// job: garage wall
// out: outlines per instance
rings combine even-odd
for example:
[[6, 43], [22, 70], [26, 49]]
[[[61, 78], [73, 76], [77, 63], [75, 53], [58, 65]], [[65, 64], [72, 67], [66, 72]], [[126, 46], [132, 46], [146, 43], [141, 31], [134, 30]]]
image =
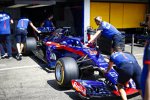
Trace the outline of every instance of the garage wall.
[[147, 3], [149, 1], [147, 0], [92, 0], [90, 1], [97, 2], [133, 2], [136, 3], [134, 2], [139, 3]]
[[123, 13], [124, 11], [123, 16], [123, 21], [122, 25], [123, 23], [123, 28], [136, 28], [140, 27], [140, 22], [144, 21], [145, 16], [146, 12], [146, 5], [144, 4], [134, 4], [126, 3], [124, 4], [124, 8]]
[[94, 21], [94, 17], [98, 16], [102, 16], [104, 18], [102, 19], [109, 22], [109, 3], [105, 3], [91, 2], [90, 7], [90, 25], [95, 28], [96, 27], [97, 27]]
[[123, 3], [111, 3], [110, 6], [110, 17], [109, 15], [110, 19], [109, 23], [110, 21], [112, 25], [115, 25], [115, 27], [120, 28], [124, 27], [123, 26], [123, 17], [124, 13], [123, 10], [124, 8]]
[[95, 28], [97, 27], [93, 19], [96, 16], [102, 16], [105, 21], [109, 22], [115, 26], [115, 27], [120, 28], [139, 28], [140, 26], [140, 22], [144, 21], [146, 12], [147, 5], [142, 3], [143, 4], [135, 3], [111, 3], [91, 2], [91, 10], [90, 15], [91, 13], [90, 17], [91, 17], [90, 21], [91, 23], [89, 24]]

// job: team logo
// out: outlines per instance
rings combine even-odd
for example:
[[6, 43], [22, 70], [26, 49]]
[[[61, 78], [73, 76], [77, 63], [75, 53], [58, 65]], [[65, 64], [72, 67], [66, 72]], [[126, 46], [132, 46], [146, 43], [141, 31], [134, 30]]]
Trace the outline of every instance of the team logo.
[[79, 83], [75, 81], [73, 83], [73, 88], [74, 88], [79, 92], [85, 96], [86, 96], [86, 88], [84, 87]]

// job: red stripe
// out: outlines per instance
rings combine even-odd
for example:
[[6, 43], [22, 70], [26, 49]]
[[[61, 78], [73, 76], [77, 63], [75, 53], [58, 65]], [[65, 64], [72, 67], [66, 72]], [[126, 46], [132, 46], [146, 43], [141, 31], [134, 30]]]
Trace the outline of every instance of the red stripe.
[[128, 59], [125, 55], [124, 53], [121, 53], [125, 59]]
[[150, 64], [150, 61], [144, 61], [144, 64]]
[[77, 54], [81, 56], [85, 56], [85, 55], [82, 51], [73, 49], [73, 48], [63, 45], [58, 44], [60, 43], [50, 42], [46, 42], [46, 44], [47, 46], [54, 45], [58, 48], [56, 49], [63, 49], [73, 53]]
[[72, 48], [66, 46], [62, 47], [66, 50], [79, 55], [81, 56], [85, 56], [85, 55], [82, 51], [76, 50]]
[[[126, 95], [132, 95], [139, 92], [137, 89], [131, 88], [127, 88], [125, 89]], [[115, 90], [113, 91], [112, 91], [116, 96], [120, 96], [120, 95], [119, 91]]]
[[6, 29], [6, 21], [4, 21], [4, 29]]

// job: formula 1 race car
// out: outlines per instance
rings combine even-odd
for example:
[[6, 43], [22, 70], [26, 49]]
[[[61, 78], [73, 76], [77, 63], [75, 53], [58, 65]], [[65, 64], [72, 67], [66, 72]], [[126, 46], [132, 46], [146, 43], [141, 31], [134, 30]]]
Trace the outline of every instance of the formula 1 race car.
[[[103, 55], [101, 53], [97, 48], [92, 46], [89, 47], [85, 46], [81, 37], [77, 37], [69, 36], [69, 27], [65, 27], [63, 28], [54, 30], [50, 32], [42, 33], [41, 34], [37, 42], [36, 50], [34, 48], [33, 53], [39, 58], [46, 62], [49, 67], [54, 68], [55, 68], [55, 77], [56, 81], [60, 87], [71, 87], [72, 84], [72, 86], [79, 95], [83, 98], [87, 99], [96, 97], [101, 98], [101, 97], [114, 96], [120, 96], [120, 95], [116, 87], [118, 75], [115, 69], [111, 69], [109, 73], [103, 75], [102, 71], [107, 69], [108, 63], [105, 59]], [[125, 88], [127, 95], [131, 95], [139, 92], [135, 89], [135, 85], [133, 81], [131, 80]]]

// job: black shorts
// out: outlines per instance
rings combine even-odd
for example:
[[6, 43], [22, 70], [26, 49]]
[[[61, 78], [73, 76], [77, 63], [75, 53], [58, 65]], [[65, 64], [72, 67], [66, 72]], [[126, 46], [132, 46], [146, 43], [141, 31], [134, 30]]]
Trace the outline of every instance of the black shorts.
[[117, 71], [119, 75], [118, 76], [118, 83], [123, 84], [127, 83], [130, 79], [131, 77], [133, 79], [136, 85], [137, 90], [138, 89], [142, 89], [140, 87], [140, 81], [141, 73], [141, 69], [139, 65], [135, 63], [123, 63], [125, 64], [121, 64]]
[[116, 34], [118, 35], [114, 35], [112, 39], [113, 39], [112, 49], [113, 47], [115, 49], [117, 47], [123, 48], [121, 49], [124, 50], [125, 44], [125, 40], [123, 35], [121, 34]]
[[26, 29], [22, 30], [24, 29], [17, 29], [16, 38], [16, 43], [25, 43], [26, 42], [27, 34], [27, 30]]
[[23, 34], [17, 34], [16, 37], [16, 43], [25, 43], [26, 41], [27, 36]]

